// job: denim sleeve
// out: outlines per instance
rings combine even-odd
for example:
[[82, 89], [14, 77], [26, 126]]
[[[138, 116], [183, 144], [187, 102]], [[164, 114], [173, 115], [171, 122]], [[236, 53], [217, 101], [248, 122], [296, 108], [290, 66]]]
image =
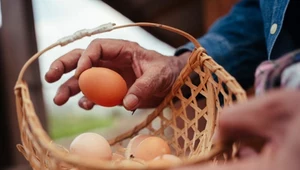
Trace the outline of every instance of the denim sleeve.
[[[208, 54], [220, 65], [224, 67], [241, 85], [245, 89], [253, 86], [255, 69], [262, 61], [267, 59], [267, 53], [265, 41], [263, 22], [262, 16], [259, 4], [259, 0], [242, 0], [235, 5], [227, 15], [215, 22], [206, 34], [202, 37], [198, 38], [198, 40], [202, 46], [206, 49]], [[192, 43], [188, 43], [177, 49], [174, 55], [179, 55], [186, 51], [192, 51], [194, 47]]]

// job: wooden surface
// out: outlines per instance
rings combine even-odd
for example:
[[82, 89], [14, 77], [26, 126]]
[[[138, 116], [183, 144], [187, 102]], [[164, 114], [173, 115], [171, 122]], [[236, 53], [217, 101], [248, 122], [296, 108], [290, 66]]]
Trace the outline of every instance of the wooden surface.
[[[199, 37], [203, 35], [208, 29], [214, 21], [220, 17], [225, 15], [235, 3], [240, 0], [171, 0], [102, 0], [106, 3], [130, 19], [134, 22], [146, 21], [151, 22], [155, 22], [172, 26], [180, 29], [189, 33], [195, 37]], [[143, 28], [158, 38], [174, 47], [177, 47], [187, 42], [187, 40], [181, 37], [168, 32], [163, 30], [159, 30], [154, 28]]]
[[[1, 59], [0, 66], [0, 70], [1, 81], [0, 88], [1, 97], [0, 114], [1, 127], [0, 131], [1, 133], [0, 148], [1, 152], [0, 157], [0, 169], [13, 168], [16, 166], [23, 167], [22, 164], [27, 164], [27, 162], [16, 148], [16, 144], [20, 142], [20, 136], [18, 127], [15, 101], [14, 90], [14, 86], [19, 72], [24, 63], [37, 51], [32, 8], [30, 0], [1, 0], [2, 14], [2, 26], [0, 30], [0, 41], [1, 45], [0, 48], [1, 52], [0, 59]], [[29, 84], [31, 91], [32, 102], [33, 101], [36, 108], [35, 108], [42, 123], [46, 126], [43, 98], [41, 91], [40, 74], [38, 64], [36, 61], [26, 74], [26, 80]]]
[[227, 14], [235, 3], [239, 2], [241, 0], [200, 0], [203, 1], [203, 6], [202, 8], [203, 12], [202, 12], [204, 17], [203, 18], [203, 26], [205, 31], [207, 31], [212, 24], [219, 18]]
[[[201, 6], [202, 2], [201, 0], [187, 0], [189, 1], [181, 0], [120, 0], [102, 0], [106, 3], [127, 17], [134, 22], [143, 22], [141, 21], [159, 23], [169, 25], [181, 29], [194, 35], [199, 36], [203, 33], [203, 29], [201, 25], [202, 21], [201, 13], [199, 13], [199, 9], [194, 7]], [[143, 28], [148, 31], [155, 36], [160, 39], [175, 47], [179, 46], [187, 41], [186, 39], [180, 36], [174, 34], [167, 31], [153, 28]]]

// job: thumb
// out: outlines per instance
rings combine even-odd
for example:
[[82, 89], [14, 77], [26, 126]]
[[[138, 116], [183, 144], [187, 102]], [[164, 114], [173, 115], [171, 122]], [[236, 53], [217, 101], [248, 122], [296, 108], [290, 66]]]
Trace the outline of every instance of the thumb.
[[147, 71], [149, 72], [146, 72], [134, 82], [134, 83], [129, 89], [126, 96], [124, 97], [123, 102], [123, 106], [128, 110], [134, 110], [138, 108], [140, 106], [141, 102], [150, 97], [158, 90], [161, 83], [157, 80], [157, 78], [158, 76], [154, 73], [150, 71], [151, 72]]

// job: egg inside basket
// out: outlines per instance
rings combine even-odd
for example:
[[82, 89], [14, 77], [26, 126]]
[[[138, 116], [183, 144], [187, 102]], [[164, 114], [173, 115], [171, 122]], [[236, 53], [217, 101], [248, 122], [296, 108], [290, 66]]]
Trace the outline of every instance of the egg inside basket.
[[[158, 137], [166, 141], [170, 149], [171, 154], [180, 158], [183, 162], [175, 166], [185, 166], [209, 161], [224, 160], [229, 159], [232, 155], [223, 153], [225, 147], [221, 145], [214, 145], [211, 140], [215, 129], [218, 124], [218, 114], [224, 106], [230, 105], [234, 102], [242, 102], [246, 100], [246, 93], [231, 75], [229, 74], [209, 56], [206, 53], [194, 37], [178, 29], [164, 25], [152, 23], [136, 23], [118, 26], [114, 24], [108, 23], [92, 29], [85, 29], [63, 38], [31, 57], [24, 65], [19, 75], [15, 88], [16, 104], [20, 131], [22, 143], [16, 146], [28, 161], [33, 169], [45, 170], [68, 169], [79, 170], [96, 169], [163, 169], [172, 167], [175, 164], [166, 164], [157, 162], [154, 166], [148, 166], [147, 163], [143, 166], [139, 166], [129, 158], [129, 161], [121, 166], [109, 160], [95, 160], [69, 153], [68, 149], [62, 147], [54, 143], [45, 130], [43, 129], [37, 116], [30, 98], [30, 92], [26, 83], [23, 79], [26, 70], [39, 56], [57, 46], [64, 46], [84, 37], [132, 26], [142, 26], [155, 27], [177, 33], [188, 39], [196, 46], [190, 57], [186, 65], [173, 85], [171, 91], [165, 98], [161, 104], [142, 122], [127, 132], [120, 135], [112, 139], [107, 139], [111, 147], [115, 150], [125, 149], [131, 139], [140, 134], [146, 134]], [[229, 147], [231, 153], [234, 152], [234, 147]]]

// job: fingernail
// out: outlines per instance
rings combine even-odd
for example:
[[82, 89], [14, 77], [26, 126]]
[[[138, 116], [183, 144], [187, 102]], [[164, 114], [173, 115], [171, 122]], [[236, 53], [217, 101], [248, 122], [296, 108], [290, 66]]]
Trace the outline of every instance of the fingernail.
[[87, 108], [87, 102], [85, 100], [83, 103], [83, 106], [86, 110]]
[[136, 109], [132, 111], [132, 115], [135, 113]]
[[124, 98], [123, 103], [124, 107], [130, 110], [132, 109], [136, 109], [135, 108], [137, 105], [139, 101], [137, 97], [138, 96], [132, 95], [134, 94], [130, 94], [128, 95]]

